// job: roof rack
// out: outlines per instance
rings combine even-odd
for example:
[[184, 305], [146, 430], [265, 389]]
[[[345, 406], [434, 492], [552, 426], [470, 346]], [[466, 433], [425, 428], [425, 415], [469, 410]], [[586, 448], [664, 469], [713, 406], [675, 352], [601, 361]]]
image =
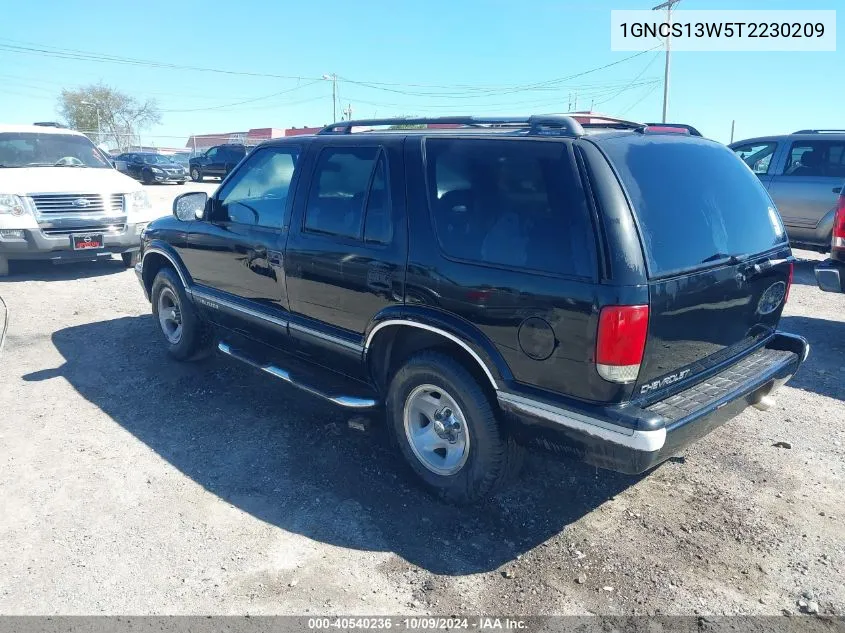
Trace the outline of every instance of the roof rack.
[[45, 127], [63, 128], [64, 126], [56, 122], [48, 122], [44, 121], [46, 122], [34, 122], [33, 124], [34, 126]]
[[377, 119], [367, 119], [338, 122], [328, 125], [317, 133], [321, 135], [336, 134], [350, 134], [354, 128], [370, 128], [380, 126], [443, 125], [476, 128], [488, 127], [493, 128], [509, 127], [514, 128], [529, 127], [529, 134], [548, 135], [581, 136], [585, 133], [582, 126], [573, 116], [563, 115], [533, 115], [526, 117], [474, 117], [470, 116], [391, 118]]
[[805, 130], [800, 130], [793, 133], [794, 134], [806, 134], [829, 133], [845, 133], [845, 130], [841, 129], [803, 129]]

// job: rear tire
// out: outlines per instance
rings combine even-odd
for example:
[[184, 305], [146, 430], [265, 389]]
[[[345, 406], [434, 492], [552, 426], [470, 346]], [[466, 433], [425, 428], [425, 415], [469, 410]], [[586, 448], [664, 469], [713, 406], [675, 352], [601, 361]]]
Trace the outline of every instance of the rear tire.
[[202, 172], [196, 167], [192, 167], [190, 174], [192, 180], [196, 182], [203, 182], [203, 177]]
[[199, 316], [193, 304], [187, 295], [177, 274], [172, 268], [167, 267], [160, 270], [153, 281], [151, 295], [152, 310], [157, 319], [170, 355], [178, 360], [184, 361], [197, 359], [210, 353], [211, 329]]
[[458, 504], [476, 503], [493, 495], [515, 476], [522, 461], [523, 449], [507, 436], [497, 418], [496, 409], [482, 387], [466, 368], [451, 356], [439, 352], [425, 351], [410, 358], [393, 376], [388, 390], [387, 411], [391, 433], [407, 463], [427, 488], [445, 500]]
[[139, 259], [139, 251], [133, 251], [129, 252], [121, 253], [121, 258], [125, 267], [128, 268], [133, 268], [138, 263]]

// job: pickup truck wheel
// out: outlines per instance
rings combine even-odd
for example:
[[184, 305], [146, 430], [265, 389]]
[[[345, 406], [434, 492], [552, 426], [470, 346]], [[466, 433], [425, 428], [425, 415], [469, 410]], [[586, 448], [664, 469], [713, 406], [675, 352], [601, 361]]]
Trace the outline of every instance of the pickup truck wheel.
[[179, 360], [192, 360], [207, 354], [210, 347], [211, 332], [209, 326], [201, 320], [174, 270], [170, 268], [163, 268], [156, 276], [152, 285], [151, 300], [153, 312], [157, 319], [168, 348], [168, 354]]
[[121, 253], [121, 258], [125, 267], [128, 268], [132, 268], [138, 263], [139, 259], [139, 251], [132, 251], [130, 252]]
[[438, 352], [428, 351], [414, 356], [405, 363], [392, 378], [387, 397], [387, 410], [392, 434], [403, 456], [420, 480], [431, 490], [446, 500], [460, 504], [474, 503], [492, 496], [518, 469], [523, 450], [505, 435], [496, 417], [495, 410], [483, 389], [468, 371], [452, 357]]
[[197, 167], [192, 167], [190, 174], [192, 180], [196, 182], [202, 182], [203, 176], [201, 172]]

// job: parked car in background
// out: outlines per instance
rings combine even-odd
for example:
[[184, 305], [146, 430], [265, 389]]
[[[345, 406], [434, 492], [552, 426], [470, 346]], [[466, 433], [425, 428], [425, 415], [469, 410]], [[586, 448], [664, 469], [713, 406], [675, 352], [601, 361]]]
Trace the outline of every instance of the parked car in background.
[[[783, 225], [762, 185], [729, 149], [678, 126], [654, 126], [612, 120], [583, 126], [567, 115], [496, 120], [465, 117], [341, 122], [313, 135], [272, 140], [254, 148], [210, 198], [205, 192], [186, 193], [174, 200], [174, 214], [149, 225], [136, 270], [170, 355], [186, 361], [208, 351], [213, 341], [223, 353], [352, 412], [386, 411], [386, 430], [421, 483], [453, 502], [473, 502], [492, 494], [518, 470], [522, 447], [541, 448], [625, 473], [645, 472], [752, 405], [764, 410], [772, 406], [772, 393], [795, 373], [810, 351], [805, 339], [777, 330], [791, 284], [793, 261]], [[437, 124], [440, 129], [411, 129], [422, 124]]]
[[830, 250], [833, 224], [838, 196], [845, 181], [845, 130], [803, 130], [789, 135], [761, 137], [737, 142], [729, 145], [756, 174], [767, 188], [784, 222], [791, 244], [795, 246], [824, 253]]
[[120, 253], [127, 267], [135, 264], [141, 234], [147, 223], [159, 215], [151, 207], [146, 193], [138, 183], [114, 169], [107, 156], [82, 133], [54, 126], [0, 125], [0, 275], [7, 275], [9, 260], [28, 259], [88, 259]]
[[223, 178], [243, 159], [247, 152], [246, 147], [240, 144], [225, 144], [209, 148], [204, 154], [190, 158], [189, 166], [191, 179], [200, 183], [206, 177]]
[[184, 184], [188, 176], [188, 170], [183, 166], [172, 160], [169, 156], [153, 153], [132, 152], [119, 155], [115, 160], [116, 164], [130, 176], [147, 184], [174, 182], [178, 184]]
[[190, 167], [190, 153], [176, 153], [168, 155], [168, 156], [172, 161], [180, 165], [185, 168], [187, 174], [189, 173]]
[[845, 191], [841, 191], [839, 196], [833, 224], [830, 258], [815, 267], [815, 273], [818, 285], [823, 291], [845, 293]]

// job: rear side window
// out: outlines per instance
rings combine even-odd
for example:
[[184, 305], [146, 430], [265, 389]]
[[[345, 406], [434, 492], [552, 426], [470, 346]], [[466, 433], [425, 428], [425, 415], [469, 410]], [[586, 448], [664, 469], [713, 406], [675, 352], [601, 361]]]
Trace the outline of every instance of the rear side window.
[[832, 177], [841, 178], [845, 177], [845, 143], [841, 142], [809, 141], [801, 141], [792, 143], [784, 172], [784, 176], [805, 177]]
[[592, 278], [595, 272], [593, 252], [595, 241], [584, 194], [577, 177], [567, 146], [563, 143], [515, 140], [461, 139], [430, 139], [426, 141], [427, 176], [430, 204], [436, 232], [443, 252], [449, 257], [476, 262], [562, 275]]
[[762, 184], [729, 148], [713, 142], [686, 137], [680, 138], [637, 136], [626, 136], [603, 141], [602, 146], [616, 168], [629, 195], [638, 219], [651, 275], [657, 276], [695, 267], [731, 255], [757, 254], [787, 241], [781, 220]]

